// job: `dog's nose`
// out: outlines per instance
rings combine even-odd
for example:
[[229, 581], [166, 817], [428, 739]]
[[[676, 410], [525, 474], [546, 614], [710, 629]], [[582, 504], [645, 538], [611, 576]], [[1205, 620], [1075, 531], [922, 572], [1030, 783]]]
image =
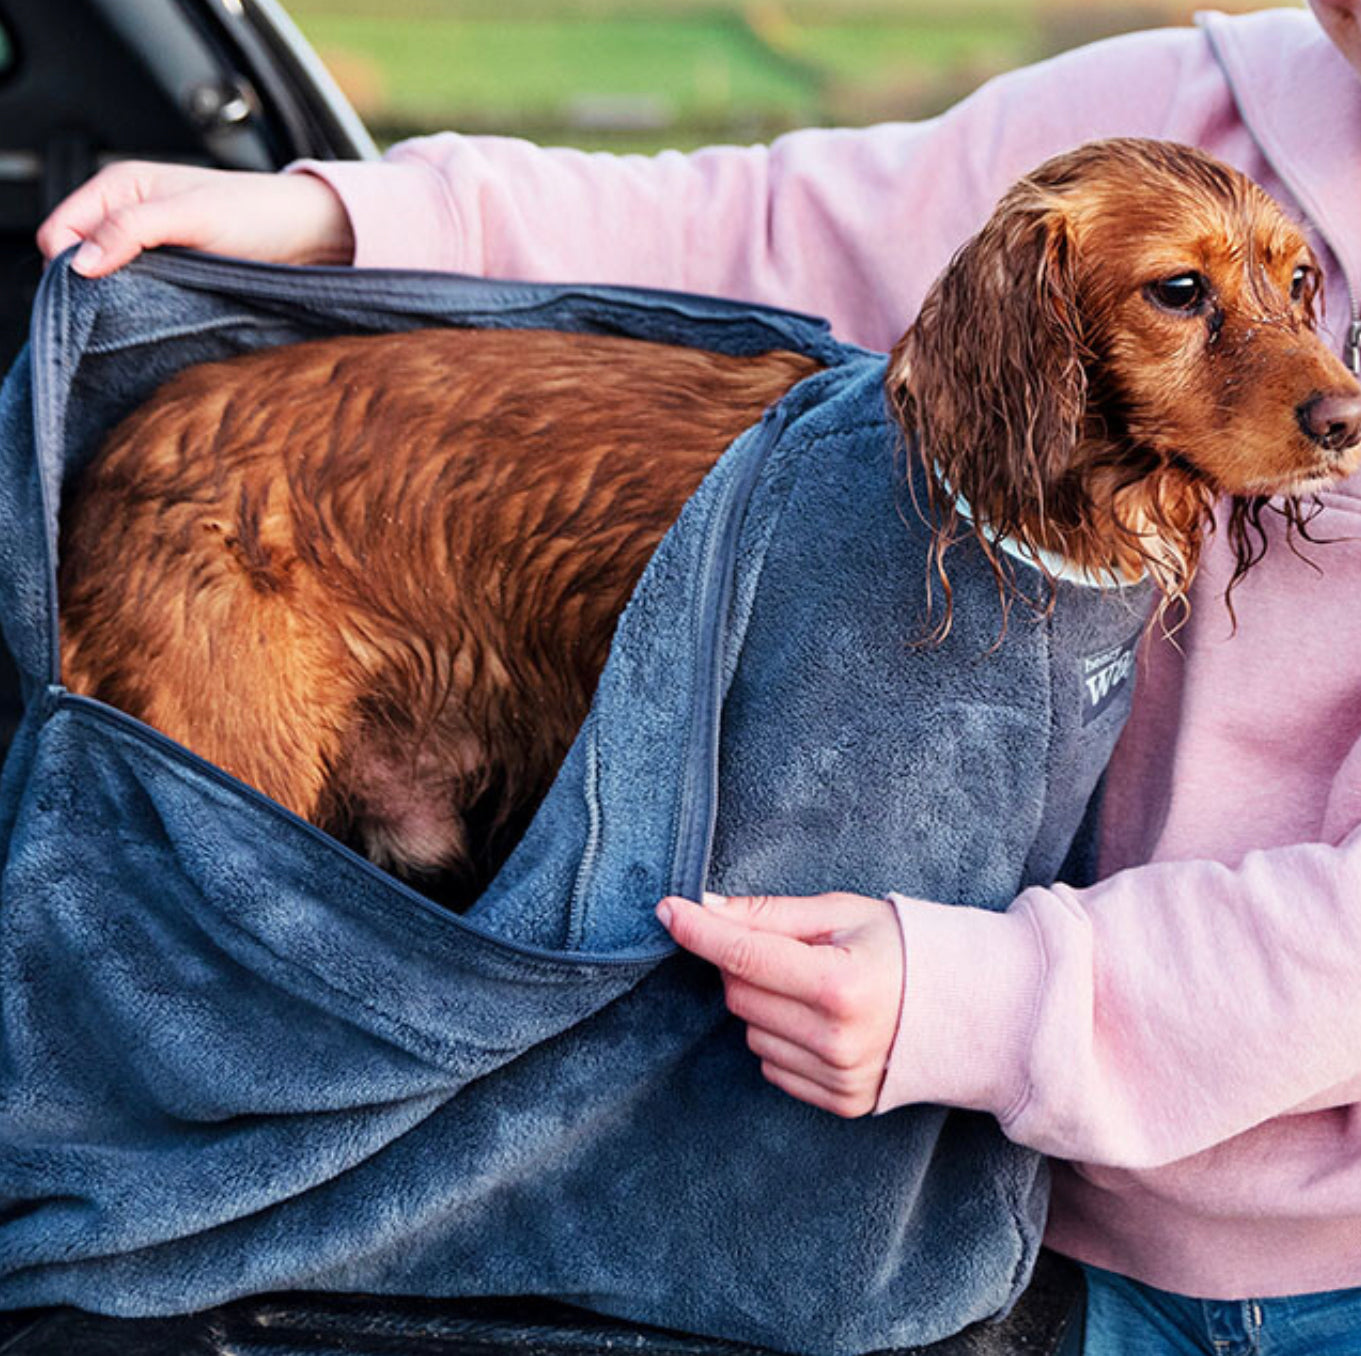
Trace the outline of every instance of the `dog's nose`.
[[1297, 408], [1297, 417], [1301, 428], [1308, 437], [1327, 451], [1336, 452], [1351, 448], [1361, 441], [1361, 396], [1347, 395], [1316, 395]]

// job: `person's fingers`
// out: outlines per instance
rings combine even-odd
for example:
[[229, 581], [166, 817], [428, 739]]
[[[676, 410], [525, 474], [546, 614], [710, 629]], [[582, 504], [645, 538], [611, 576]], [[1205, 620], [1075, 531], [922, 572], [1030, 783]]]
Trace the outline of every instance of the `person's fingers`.
[[57, 205], [38, 229], [37, 242], [42, 253], [49, 261], [71, 246], [81, 243], [112, 213], [139, 202], [150, 193], [155, 185], [175, 182], [178, 167], [158, 165], [151, 162], [126, 161], [110, 166], [93, 176]]
[[87, 181], [57, 205], [39, 227], [36, 236], [38, 246], [44, 257], [51, 260], [71, 246], [80, 243], [94, 226], [107, 214], [110, 186], [105, 172]]
[[824, 987], [823, 972], [829, 956], [837, 953], [777, 934], [759, 931], [686, 900], [671, 896], [658, 906], [658, 917], [679, 945], [718, 966], [726, 975], [791, 998], [814, 1002]]
[[55, 213], [44, 221], [37, 232], [36, 241], [39, 249], [45, 260], [50, 261], [72, 246], [77, 245], [85, 239], [86, 234], [102, 216], [93, 203], [88, 211], [64, 212], [59, 216]]
[[725, 984], [725, 1003], [731, 1013], [747, 1024], [764, 1030], [808, 1051], [827, 1067], [847, 1071], [872, 1063], [883, 1064], [878, 1028], [850, 1015], [844, 1020], [833, 1018], [826, 1011], [740, 981], [726, 979]]
[[125, 206], [114, 210], [93, 228], [78, 251], [73, 263], [77, 271], [91, 277], [100, 277], [125, 265], [143, 251], [161, 245], [204, 245], [210, 242], [216, 224], [206, 215], [203, 195], [190, 191]]
[[[763, 1074], [776, 1087], [808, 1103], [847, 1117], [872, 1112], [896, 1030], [902, 986], [901, 938], [891, 904], [856, 895], [826, 895], [804, 899], [781, 897], [741, 897], [733, 910], [716, 903], [707, 908], [673, 897], [658, 905], [658, 916], [680, 945], [717, 965], [722, 970], [727, 1007], [748, 1026], [747, 1041], [760, 1060]], [[762, 929], [761, 920], [775, 918], [804, 936]], [[817, 931], [809, 927], [815, 916], [823, 923]]]
[[725, 1004], [730, 1012], [742, 1022], [769, 1030], [808, 1049], [822, 1049], [826, 1019], [803, 1002], [749, 983], [724, 976]]
[[848, 1094], [833, 1092], [811, 1080], [763, 1060], [761, 1067], [762, 1076], [775, 1087], [802, 1101], [845, 1118], [859, 1117], [873, 1111], [876, 1097], [865, 1093]]
[[813, 896], [790, 897], [774, 895], [720, 895], [706, 892], [703, 897], [704, 906], [719, 912], [724, 917], [747, 924], [759, 930], [797, 938], [812, 944], [835, 944], [840, 932], [861, 923], [869, 910], [880, 906], [881, 901], [846, 893], [829, 893]]
[[834, 1094], [848, 1096], [876, 1092], [883, 1072], [863, 1063], [847, 1068], [829, 1064], [812, 1051], [773, 1032], [757, 1026], [749, 1026], [747, 1030], [747, 1046], [762, 1062], [800, 1076]]

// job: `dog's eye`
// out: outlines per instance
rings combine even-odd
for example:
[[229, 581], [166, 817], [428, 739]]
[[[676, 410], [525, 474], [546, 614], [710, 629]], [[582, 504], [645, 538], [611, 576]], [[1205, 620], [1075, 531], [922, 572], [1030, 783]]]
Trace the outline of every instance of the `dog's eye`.
[[1199, 310], [1207, 296], [1208, 286], [1203, 276], [1193, 271], [1159, 280], [1148, 285], [1147, 292], [1157, 304], [1169, 310], [1190, 313]]
[[1316, 284], [1316, 272], [1312, 267], [1305, 265], [1300, 265], [1295, 268], [1292, 278], [1290, 294], [1292, 302], [1298, 302], [1314, 292]]

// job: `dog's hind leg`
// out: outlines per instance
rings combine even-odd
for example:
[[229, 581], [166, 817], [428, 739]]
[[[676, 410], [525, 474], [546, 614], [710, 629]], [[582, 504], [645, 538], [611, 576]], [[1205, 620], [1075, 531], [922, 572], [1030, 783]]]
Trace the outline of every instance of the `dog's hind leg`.
[[443, 877], [472, 878], [472, 854], [464, 813], [486, 782], [488, 769], [479, 743], [472, 734], [457, 736], [446, 728], [426, 737], [361, 709], [320, 808], [320, 819], [335, 835], [353, 843], [378, 865], [421, 883]]
[[147, 723], [304, 818], [315, 821], [346, 729], [352, 724], [355, 702], [352, 678], [334, 637], [314, 619], [315, 612], [293, 587], [271, 589], [216, 554], [200, 575], [201, 587], [185, 597], [180, 579], [168, 580], [154, 568], [138, 579], [136, 568], [68, 571], [62, 617], [62, 680], [71, 691], [100, 699]]

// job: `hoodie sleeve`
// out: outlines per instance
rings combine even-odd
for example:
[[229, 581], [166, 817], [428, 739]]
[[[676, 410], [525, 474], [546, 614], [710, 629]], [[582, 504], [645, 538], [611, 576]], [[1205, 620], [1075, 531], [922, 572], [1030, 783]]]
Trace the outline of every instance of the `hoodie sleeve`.
[[915, 312], [928, 285], [1016, 176], [1053, 154], [1085, 140], [1111, 135], [1167, 135], [1197, 141], [1228, 96], [1203, 36], [1193, 29], [1170, 29], [1113, 39], [998, 78], [938, 119], [855, 130], [818, 129], [792, 133], [767, 146], [714, 148], [642, 158], [540, 148], [520, 140], [443, 134], [399, 144], [378, 165], [306, 161], [292, 167], [323, 177], [343, 199], [354, 227], [357, 265], [455, 270], [492, 277], [634, 284], [715, 294], [825, 314], [842, 337], [878, 348], [889, 347]]
[[1012, 1139], [1058, 1157], [1123, 1168], [1147, 1168], [1184, 1158], [1276, 1116], [1342, 1105], [1361, 1095], [1361, 833], [1359, 828], [1337, 847], [1316, 843], [1251, 852], [1235, 868], [1206, 861], [1163, 862], [1124, 871], [1089, 889], [1031, 888], [1002, 915], [895, 897], [905, 951], [905, 989], [900, 1023], [878, 1109], [924, 1100], [992, 1112]]

